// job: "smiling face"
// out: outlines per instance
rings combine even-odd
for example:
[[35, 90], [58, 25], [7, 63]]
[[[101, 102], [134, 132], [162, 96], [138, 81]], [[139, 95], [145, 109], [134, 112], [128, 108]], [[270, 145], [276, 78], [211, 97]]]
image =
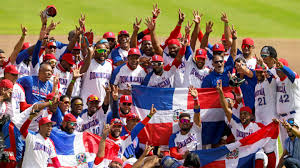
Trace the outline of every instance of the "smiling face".
[[51, 122], [49, 123], [44, 124], [39, 127], [39, 133], [44, 137], [50, 137], [50, 134], [52, 130], [52, 123]]
[[242, 125], [246, 125], [250, 123], [251, 119], [251, 114], [249, 112], [245, 111], [241, 111], [240, 114], [240, 118]]
[[181, 131], [187, 132], [191, 129], [192, 125], [191, 120], [190, 122], [190, 118], [185, 116], [186, 117], [181, 117], [179, 120], [179, 126]]
[[124, 51], [125, 50], [129, 48], [130, 39], [128, 35], [122, 34], [124, 35], [120, 35], [118, 38], [118, 42], [120, 45], [120, 49], [121, 47]]
[[99, 110], [100, 101], [94, 100], [95, 101], [91, 101], [87, 102], [88, 110], [88, 112], [91, 116], [92, 115], [97, 112], [98, 108]]
[[242, 52], [244, 57], [248, 57], [247, 56], [251, 55], [254, 50], [254, 46], [246, 44], [243, 44], [242, 47]]
[[78, 99], [76, 99], [73, 103], [71, 109], [72, 107], [72, 112], [74, 113], [71, 113], [77, 116], [81, 114], [79, 113], [81, 113], [83, 108], [83, 104], [82, 100]]
[[259, 82], [263, 82], [265, 79], [265, 72], [263, 71], [255, 71], [256, 73], [257, 81]]
[[95, 48], [94, 57], [94, 58], [97, 62], [101, 62], [105, 61], [105, 60], [107, 57], [108, 52], [107, 52], [108, 50], [104, 44], [97, 44]]
[[213, 62], [212, 64], [214, 68], [214, 71], [218, 73], [223, 73], [224, 71], [224, 60], [222, 56], [221, 55], [217, 55], [213, 57]]
[[152, 44], [152, 42], [150, 41], [143, 41], [141, 47], [141, 49], [144, 54], [148, 56], [153, 56], [154, 54], [154, 50]]
[[169, 46], [168, 44], [169, 54], [172, 58], [175, 58], [177, 55], [179, 51], [180, 47], [178, 45], [174, 44], [170, 44]]
[[111, 133], [112, 137], [117, 138], [120, 136], [122, 128], [122, 125], [112, 125], [111, 128], [110, 135]]
[[128, 58], [128, 64], [132, 69], [136, 69], [139, 64], [139, 57], [141, 56], [137, 55], [129, 55]]

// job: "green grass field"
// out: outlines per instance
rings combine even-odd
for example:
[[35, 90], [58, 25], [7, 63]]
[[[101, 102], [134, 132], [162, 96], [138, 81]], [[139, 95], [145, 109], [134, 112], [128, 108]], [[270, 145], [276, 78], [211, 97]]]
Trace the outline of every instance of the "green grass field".
[[[38, 34], [40, 27], [39, 11], [50, 4], [54, 4], [58, 10], [58, 14], [54, 20], [62, 22], [57, 29], [51, 34], [62, 35], [67, 34], [69, 30], [74, 29], [74, 25], [79, 23], [77, 22], [81, 12], [86, 14], [87, 18], [86, 24], [88, 28], [92, 28], [97, 35], [101, 35], [107, 31], [117, 32], [123, 28], [132, 33], [132, 24], [136, 16], [141, 17], [151, 16], [152, 4], [158, 2], [162, 12], [158, 19], [157, 31], [160, 36], [167, 36], [176, 24], [178, 18], [177, 11], [179, 7], [185, 12], [186, 16], [185, 25], [188, 20], [192, 20], [192, 9], [197, 9], [204, 13], [202, 25], [203, 30], [206, 21], [211, 20], [215, 23], [212, 36], [219, 37], [223, 30], [223, 24], [220, 20], [220, 13], [223, 11], [227, 12], [231, 24], [235, 25], [238, 31], [239, 36], [244, 36], [274, 38], [300, 38], [300, 24], [299, 20], [300, 16], [300, 1], [296, 0], [283, 1], [281, 0], [245, 0], [241, 1], [235, 0], [216, 0], [212, 1], [200, 0], [186, 0], [188, 1], [174, 0], [155, 1], [147, 0], [25, 0], [2, 0], [0, 8], [0, 34], [19, 34], [20, 31], [19, 26], [21, 23], [27, 26], [29, 30], [29, 34]], [[144, 23], [141, 29], [145, 28]]]

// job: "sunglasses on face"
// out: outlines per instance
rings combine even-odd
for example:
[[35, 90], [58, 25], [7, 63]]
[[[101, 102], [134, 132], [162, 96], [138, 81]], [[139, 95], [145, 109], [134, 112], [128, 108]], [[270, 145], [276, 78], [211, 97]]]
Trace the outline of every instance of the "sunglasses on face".
[[195, 57], [195, 61], [197, 61], [198, 62], [203, 60], [203, 58], [197, 57]]
[[105, 49], [96, 49], [96, 52], [100, 54], [102, 53], [106, 53], [108, 51]]
[[160, 66], [164, 63], [160, 62], [152, 62], [152, 64], [151, 62], [152, 66]]
[[68, 101], [63, 102], [65, 105], [69, 105], [71, 103]]
[[262, 59], [263, 58], [265, 58], [271, 55], [268, 54], [261, 54]]
[[217, 60], [219, 61], [214, 61], [214, 65], [215, 64], [221, 63], [221, 64], [225, 61], [223, 60]]
[[83, 106], [83, 104], [81, 103], [76, 103], [73, 105], [78, 106]]
[[107, 38], [107, 41], [112, 42], [116, 41], [115, 40], [114, 38]]
[[180, 123], [185, 124], [189, 124], [190, 122], [190, 120], [186, 119], [182, 119], [181, 118]]
[[125, 106], [131, 106], [133, 104], [131, 103], [121, 103]]
[[113, 125], [122, 125], [122, 123], [120, 121], [116, 120], [114, 122], [113, 120]]
[[215, 51], [214, 50], [213, 55], [220, 55], [224, 52], [222, 51]]
[[48, 49], [56, 49], [56, 46], [49, 46]]
[[57, 64], [57, 61], [53, 60], [46, 61], [50, 64]]
[[72, 126], [77, 126], [77, 123], [73, 122], [67, 122]]

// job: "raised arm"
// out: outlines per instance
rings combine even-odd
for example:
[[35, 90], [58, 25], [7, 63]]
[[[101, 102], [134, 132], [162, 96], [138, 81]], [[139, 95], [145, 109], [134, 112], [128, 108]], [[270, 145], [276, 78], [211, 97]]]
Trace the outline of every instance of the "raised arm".
[[21, 51], [25, 38], [27, 34], [27, 28], [25, 27], [23, 27], [22, 23], [21, 25], [22, 35], [21, 37], [15, 46], [13, 51], [10, 56], [9, 59], [12, 65], [13, 64], [17, 61], [16, 60], [17, 56], [20, 51]]
[[132, 168], [139, 168], [143, 165], [145, 157], [154, 149], [154, 147], [147, 144], [146, 145], [145, 149], [144, 151], [137, 161], [132, 165]]
[[32, 66], [35, 67], [38, 63], [39, 65], [39, 55], [41, 48], [42, 44], [42, 40], [47, 36], [46, 28], [47, 27], [43, 25], [41, 29], [39, 38], [34, 48], [32, 56]]
[[191, 36], [191, 43], [190, 41], [191, 45], [192, 51], [195, 51], [195, 47], [197, 42], [198, 35], [200, 31], [200, 27], [201, 17], [204, 15], [202, 14], [199, 15], [199, 11], [195, 11], [194, 9], [193, 14], [194, 18], [193, 20], [195, 24], [194, 29]]
[[222, 82], [220, 79], [217, 84], [217, 85], [216, 89], [219, 94], [220, 103], [224, 111], [228, 121], [230, 121], [232, 117], [232, 111], [228, 106], [228, 102], [227, 102], [222, 89]]
[[73, 77], [67, 89], [66, 94], [68, 97], [71, 97], [72, 95], [74, 85], [77, 79], [78, 78], [82, 76], [84, 74], [80, 73], [80, 71], [81, 67], [77, 67], [79, 66], [77, 64], [75, 68], [71, 68], [73, 73]]
[[198, 93], [196, 88], [192, 87], [189, 88], [189, 93], [190, 93], [194, 100], [194, 118], [193, 116], [194, 124], [195, 124], [199, 127], [201, 127], [200, 109], [198, 98]]
[[119, 94], [119, 90], [118, 86], [114, 85], [110, 85], [112, 86], [112, 93], [113, 103], [111, 108], [112, 110], [112, 119], [114, 118], [118, 118], [120, 119], [119, 109], [118, 98]]
[[[110, 126], [109, 124], [105, 124], [103, 128], [101, 139], [98, 147], [97, 157], [95, 161], [98, 159], [102, 159], [102, 161], [105, 155], [105, 147], [106, 139], [110, 131]], [[97, 166], [99, 164], [98, 162]]]
[[137, 48], [137, 42], [138, 44], [137, 40], [138, 32], [140, 28], [140, 25], [142, 21], [142, 19], [139, 20], [137, 16], [135, 22], [133, 25], [133, 31], [130, 42], [130, 48]]
[[155, 51], [155, 53], [162, 56], [163, 54], [163, 50], [160, 45], [156, 34], [155, 31], [156, 24], [153, 19], [152, 19], [149, 17], [145, 19], [146, 23], [146, 24], [148, 28], [150, 31], [152, 45]]
[[231, 46], [232, 42], [231, 37], [230, 39], [231, 33], [231, 32], [228, 22], [228, 18], [226, 14], [227, 13], [222, 13], [221, 20], [222, 21], [224, 22], [224, 35], [226, 40], [226, 44], [229, 46]]
[[131, 132], [131, 140], [133, 141], [137, 136], [140, 132], [145, 126], [157, 111], [156, 108], [155, 109], [153, 103], [149, 114], [149, 115], [146, 116], [144, 120], [140, 122], [135, 126]]
[[208, 45], [208, 41], [210, 33], [214, 30], [212, 30], [213, 24], [213, 23], [214, 22], [210, 21], [206, 23], [206, 31], [202, 39], [201, 43], [200, 48], [205, 49], [206, 49], [206, 48]]
[[[85, 71], [86, 73], [90, 65], [92, 59], [94, 55], [95, 48], [92, 46], [90, 47], [88, 47], [88, 54], [84, 59], [84, 63], [81, 68], [80, 71], [81, 74], [85, 73]], [[86, 37], [84, 37], [85, 41], [85, 45], [88, 46], [89, 46], [88, 42]]]
[[103, 84], [102, 86], [105, 90], [106, 94], [102, 105], [102, 108], [105, 114], [107, 113], [110, 101], [110, 95], [112, 90], [111, 89], [110, 85], [109, 84], [105, 87]]
[[235, 60], [237, 53], [237, 33], [232, 24], [232, 29], [231, 33], [232, 37], [232, 43], [231, 47], [230, 54], [233, 59], [234, 60]]
[[286, 76], [287, 74], [287, 76], [292, 83], [294, 83], [294, 82], [296, 78], [296, 73], [292, 71], [289, 67], [285, 66], [279, 61], [276, 59], [274, 59], [276, 63], [276, 67], [277, 67], [282, 70], [282, 71]]

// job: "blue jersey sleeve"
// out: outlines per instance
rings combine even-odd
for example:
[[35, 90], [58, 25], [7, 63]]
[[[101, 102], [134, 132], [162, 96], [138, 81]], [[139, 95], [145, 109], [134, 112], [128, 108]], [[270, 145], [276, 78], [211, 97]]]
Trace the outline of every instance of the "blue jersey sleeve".
[[24, 77], [19, 78], [16, 82], [20, 84], [23, 88], [25, 91], [27, 87], [30, 82], [28, 76], [26, 76]]
[[140, 122], [132, 129], [131, 134], [131, 140], [133, 141], [137, 136], [140, 132], [145, 126], [142, 122]]
[[112, 119], [115, 118], [119, 118], [120, 120], [119, 107], [118, 101], [113, 100], [112, 109]]
[[191, 46], [187, 46], [186, 49], [185, 55], [185, 59], [188, 60], [189, 58], [193, 53], [192, 48], [191, 50]]
[[34, 48], [32, 58], [32, 66], [35, 67], [38, 63], [39, 65], [39, 54], [42, 43], [42, 41], [38, 40]]
[[176, 135], [178, 133], [175, 133], [171, 135], [169, 139], [169, 148], [176, 147], [175, 145], [175, 141]]
[[288, 77], [291, 82], [294, 83], [296, 76], [296, 75], [289, 67], [285, 66], [284, 65], [282, 69], [281, 69]]
[[120, 55], [118, 50], [120, 49], [118, 48], [117, 48], [113, 50], [111, 54], [112, 60], [113, 60], [113, 64], [115, 64], [120, 61], [123, 61], [122, 57]]
[[150, 80], [152, 75], [153, 75], [154, 71], [153, 71], [149, 73], [145, 76], [145, 77], [141, 85], [146, 86], [148, 86]]
[[16, 60], [16, 64], [20, 64], [22, 61], [26, 59], [30, 56], [27, 49], [24, 50], [19, 53], [18, 54]]
[[54, 42], [56, 43], [56, 47], [59, 49], [63, 48], [64, 47], [68, 45], [66, 44], [65, 44], [59, 41]]
[[121, 65], [117, 67], [117, 68], [113, 70], [110, 81], [110, 84], [114, 84], [116, 79], [117, 74], [119, 73], [122, 66], [126, 65], [126, 63], [125, 63]]
[[224, 72], [228, 73], [228, 70], [231, 74], [232, 73], [234, 66], [234, 61], [231, 55], [230, 55], [227, 60], [224, 66]]

